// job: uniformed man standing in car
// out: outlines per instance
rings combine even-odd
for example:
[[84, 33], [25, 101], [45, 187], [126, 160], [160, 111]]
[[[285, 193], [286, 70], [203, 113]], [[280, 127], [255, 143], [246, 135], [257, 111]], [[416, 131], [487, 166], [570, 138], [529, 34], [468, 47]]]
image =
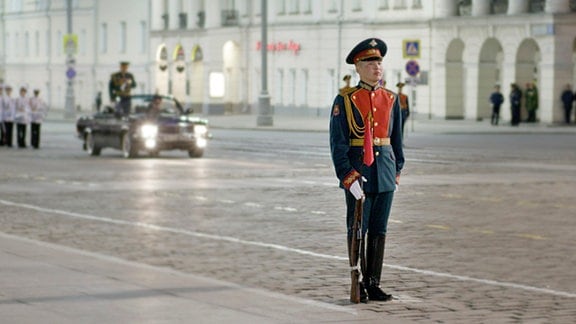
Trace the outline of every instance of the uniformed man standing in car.
[[371, 38], [361, 42], [353, 48], [346, 59], [346, 63], [355, 65], [356, 70], [360, 77], [358, 85], [342, 92], [335, 98], [332, 109], [330, 124], [330, 138], [331, 154], [336, 174], [344, 191], [347, 208], [347, 224], [348, 246], [350, 250], [355, 201], [365, 196], [363, 212], [362, 233], [367, 233], [365, 262], [366, 266], [362, 271], [362, 283], [359, 297], [364, 303], [366, 300], [383, 301], [389, 300], [393, 297], [380, 289], [380, 282], [388, 220], [395, 190], [399, 182], [400, 174], [404, 164], [404, 158], [402, 146], [402, 119], [399, 102], [396, 94], [382, 87], [382, 60], [387, 51], [387, 46], [381, 39]]
[[[130, 73], [128, 71], [129, 62], [123, 60], [120, 64], [120, 71], [112, 74], [109, 82], [109, 94], [111, 102], [116, 105], [117, 112], [125, 116], [130, 113], [131, 105], [131, 90], [136, 87], [136, 82], [133, 75]], [[116, 102], [118, 98], [119, 102]]]

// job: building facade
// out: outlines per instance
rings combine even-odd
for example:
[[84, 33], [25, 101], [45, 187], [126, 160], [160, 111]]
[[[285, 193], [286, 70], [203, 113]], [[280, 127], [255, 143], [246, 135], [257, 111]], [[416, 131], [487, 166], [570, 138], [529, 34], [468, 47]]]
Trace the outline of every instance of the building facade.
[[[495, 84], [501, 85], [506, 98], [512, 82], [524, 87], [527, 82], [534, 82], [539, 90], [538, 120], [549, 123], [562, 121], [562, 112], [559, 96], [566, 83], [576, 84], [576, 0], [429, 0], [267, 0], [268, 65], [268, 89], [275, 114], [327, 116], [344, 74], [351, 74], [358, 81], [353, 67], [344, 63], [345, 56], [356, 43], [365, 38], [378, 37], [386, 41], [388, 50], [384, 63], [386, 86], [394, 91], [397, 81], [406, 82], [413, 110], [418, 118], [464, 119], [475, 120], [490, 117], [491, 109], [488, 98]], [[73, 31], [78, 35], [75, 88], [78, 104], [85, 110], [90, 108], [97, 90], [105, 93], [109, 75], [115, 71], [120, 60], [129, 60], [139, 85], [138, 91], [171, 94], [192, 105], [196, 111], [206, 114], [241, 113], [258, 114], [258, 100], [261, 90], [261, 0], [152, 0], [146, 1], [74, 0]], [[65, 0], [27, 2], [3, 0], [0, 27], [5, 45], [0, 55], [0, 77], [11, 83], [28, 83], [45, 88], [52, 106], [63, 105], [67, 66], [61, 44], [65, 28]], [[502, 117], [509, 120], [509, 109], [503, 109]]]

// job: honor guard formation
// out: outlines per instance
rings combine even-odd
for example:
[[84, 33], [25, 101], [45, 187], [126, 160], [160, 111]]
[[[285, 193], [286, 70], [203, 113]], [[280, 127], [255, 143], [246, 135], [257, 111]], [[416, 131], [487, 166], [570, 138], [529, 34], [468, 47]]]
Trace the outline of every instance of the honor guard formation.
[[[380, 284], [388, 221], [394, 193], [399, 182], [400, 174], [404, 164], [404, 156], [402, 146], [402, 116], [400, 102], [397, 95], [383, 87], [383, 74], [382, 61], [387, 51], [387, 46], [381, 39], [369, 38], [356, 45], [346, 58], [346, 63], [353, 64], [361, 79], [355, 87], [343, 87], [333, 102], [329, 130], [331, 154], [336, 174], [344, 191], [347, 210], [347, 237], [352, 279], [351, 302], [383, 301], [392, 300], [392, 296], [381, 289]], [[357, 285], [354, 278], [361, 271], [362, 279]], [[359, 229], [357, 234], [355, 228]]]
[[28, 96], [28, 87], [23, 85], [19, 89], [19, 93], [16, 97], [12, 95], [12, 85], [0, 83], [0, 146], [13, 147], [14, 132], [16, 132], [16, 143], [19, 148], [26, 148], [28, 124], [30, 127], [30, 146], [36, 149], [40, 148], [40, 140], [41, 126], [48, 112], [48, 107], [41, 97], [39, 89], [34, 89], [33, 96]]

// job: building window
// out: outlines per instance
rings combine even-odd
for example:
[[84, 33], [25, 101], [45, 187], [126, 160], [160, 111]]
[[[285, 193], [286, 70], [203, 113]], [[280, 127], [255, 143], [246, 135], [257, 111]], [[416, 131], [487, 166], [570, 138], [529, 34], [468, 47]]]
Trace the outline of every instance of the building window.
[[45, 55], [48, 57], [50, 57], [51, 51], [51, 35], [50, 30], [46, 30], [45, 33], [46, 34], [45, 41]]
[[147, 28], [146, 21], [141, 21], [140, 24], [140, 53], [142, 54], [146, 53], [147, 43], [146, 45], [147, 35]]
[[299, 12], [299, 0], [288, 0], [289, 2], [289, 13], [292, 14], [298, 14]]
[[469, 16], [471, 15], [472, 7], [472, 0], [460, 0], [458, 4], [458, 12], [460, 16]]
[[87, 45], [87, 38], [88, 40], [87, 31], [84, 29], [82, 29], [81, 32], [78, 42], [79, 42], [78, 47], [79, 45], [79, 53], [82, 55], [86, 55]]
[[286, 5], [285, 0], [277, 0], [276, 4], [277, 6], [277, 15], [285, 15], [286, 13]]
[[379, 0], [378, 3], [378, 9], [381, 10], [386, 10], [390, 7], [389, 6], [388, 0]]
[[531, 0], [530, 3], [529, 12], [534, 13], [539, 13], [544, 12], [545, 8], [545, 0]]
[[34, 54], [37, 58], [40, 54], [40, 40], [39, 31], [37, 31], [35, 32], [34, 49]]
[[307, 69], [303, 69], [301, 72], [301, 78], [299, 83], [300, 87], [300, 95], [299, 93], [300, 103], [298, 103], [302, 106], [306, 106], [308, 102], [308, 88], [309, 88], [308, 84], [309, 74]]
[[412, 4], [412, 8], [415, 9], [420, 9], [422, 8], [422, 4], [421, 0], [413, 0]]
[[120, 25], [120, 31], [119, 38], [120, 42], [119, 46], [120, 50], [120, 53], [126, 53], [127, 45], [127, 31], [126, 22], [121, 22]]
[[30, 55], [29, 40], [29, 33], [27, 32], [25, 32], [24, 37], [24, 56], [28, 57]]
[[289, 78], [290, 78], [288, 87], [287, 92], [289, 92], [289, 105], [293, 107], [294, 105], [295, 107], [296, 89], [296, 70], [294, 69], [290, 69], [289, 72]]
[[10, 9], [9, 11], [16, 12], [21, 12], [22, 10], [23, 2], [25, 1], [17, 0], [12, 0], [10, 3], [11, 8]]
[[329, 2], [327, 6], [328, 9], [328, 13], [337, 13], [338, 11], [338, 7], [337, 0], [329, 0]]
[[508, 9], [508, 0], [492, 0], [490, 4], [490, 10], [491, 14], [506, 14]]
[[405, 0], [394, 0], [394, 9], [406, 9], [406, 5]]
[[60, 31], [58, 31], [57, 33], [57, 37], [58, 43], [56, 44], [61, 44], [59, 45], [61, 46], [57, 46], [57, 54], [59, 55], [63, 55], [63, 45], [60, 45], [62, 44], [63, 40], [63, 33]]
[[303, 0], [302, 11], [302, 12], [306, 14], [310, 14], [312, 13], [312, 9], [311, 0]]
[[100, 52], [103, 53], [107, 53], [107, 42], [108, 42], [107, 38], [108, 34], [108, 28], [106, 23], [104, 23], [101, 25], [100, 32]]
[[352, 3], [352, 11], [361, 11], [362, 9], [361, 1], [359, 0], [353, 0]]
[[277, 98], [277, 102], [280, 103], [284, 102], [283, 101], [284, 91], [284, 71], [280, 69], [277, 72], [276, 77], [275, 94], [275, 98]]

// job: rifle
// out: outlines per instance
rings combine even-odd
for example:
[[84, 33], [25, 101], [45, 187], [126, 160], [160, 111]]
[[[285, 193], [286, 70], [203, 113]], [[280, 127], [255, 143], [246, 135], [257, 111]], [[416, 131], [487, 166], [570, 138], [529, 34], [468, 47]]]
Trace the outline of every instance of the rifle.
[[352, 236], [350, 246], [350, 251], [349, 260], [351, 272], [351, 280], [350, 301], [353, 303], [360, 303], [360, 282], [361, 264], [365, 261], [363, 256], [364, 252], [364, 242], [362, 232], [362, 223], [363, 205], [364, 197], [356, 201], [352, 230]]

